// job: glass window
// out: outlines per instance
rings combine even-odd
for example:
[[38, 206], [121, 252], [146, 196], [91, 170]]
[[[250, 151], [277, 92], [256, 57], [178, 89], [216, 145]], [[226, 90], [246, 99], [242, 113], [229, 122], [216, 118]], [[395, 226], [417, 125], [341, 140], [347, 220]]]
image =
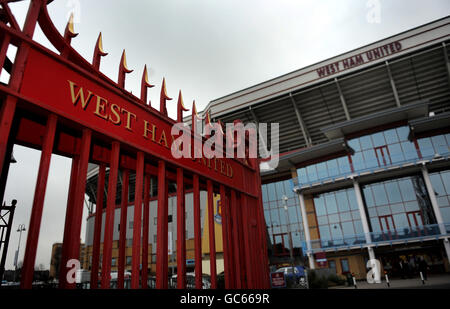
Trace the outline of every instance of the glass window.
[[391, 144], [398, 143], [399, 141], [396, 130], [395, 129], [385, 130], [384, 134], [386, 141], [387, 144]]
[[398, 181], [400, 189], [400, 190], [402, 194], [403, 201], [415, 200], [416, 196], [415, 195], [415, 191], [412, 182], [410, 178], [406, 178]]
[[336, 159], [335, 159], [327, 162], [327, 167], [329, 175], [330, 177], [339, 175], [340, 171], [339, 173], [338, 163]]
[[319, 226], [320, 238], [322, 240], [327, 240], [331, 239], [330, 229], [328, 225], [321, 225], [323, 226]]
[[364, 150], [365, 150], [373, 148], [373, 143], [372, 145], [371, 137], [369, 136], [363, 136], [359, 138], [361, 145], [361, 149]]
[[347, 221], [351, 221], [352, 219], [351, 213], [349, 212], [342, 212], [344, 213], [340, 213], [341, 222]]
[[436, 135], [438, 136], [434, 136], [431, 138], [435, 151], [440, 154], [441, 154], [449, 152], [449, 148], [447, 144], [447, 142], [444, 136], [445, 135]]
[[375, 200], [375, 204], [379, 206], [380, 205], [384, 205], [388, 203], [386, 194], [383, 184], [376, 184], [372, 186], [373, 193]]
[[359, 211], [353, 211], [351, 212], [352, 214], [352, 218], [355, 219], [360, 219], [360, 215]]
[[310, 182], [317, 181], [318, 179], [317, 173], [316, 170], [316, 166], [314, 165], [310, 166], [309, 165], [306, 169], [308, 176], [308, 178]]
[[364, 195], [367, 206], [367, 207], [371, 207], [375, 206], [375, 202], [373, 198], [371, 187], [364, 187], [362, 191], [363, 191], [363, 195]]
[[328, 214], [332, 214], [337, 213], [337, 208], [335, 196], [334, 194], [328, 194], [330, 193], [326, 194], [325, 195], [325, 199], [327, 212]]
[[389, 182], [385, 184], [386, 192], [390, 203], [397, 203], [402, 201], [402, 199], [399, 188], [397, 182]]
[[340, 224], [333, 224], [335, 225], [331, 225], [330, 228], [332, 239], [342, 239], [343, 237], [343, 232]]
[[317, 169], [318, 179], [323, 179], [328, 177], [328, 173], [327, 166], [326, 162], [322, 162], [316, 165]]
[[264, 202], [268, 201], [267, 189], [267, 185], [262, 185], [261, 187], [262, 193], [262, 197]]
[[379, 216], [382, 216], [391, 214], [391, 211], [389, 206], [379, 206], [381, 207], [377, 207], [377, 211]]
[[401, 148], [400, 144], [393, 144], [388, 146], [389, 153], [391, 160], [392, 163], [396, 163], [404, 161], [405, 159], [402, 148]]
[[297, 170], [297, 174], [299, 179], [299, 183], [301, 184], [308, 183], [309, 180], [308, 179], [306, 171], [306, 168], [301, 168]]
[[441, 172], [441, 176], [447, 193], [448, 194], [450, 195], [450, 171], [446, 171], [448, 172]]
[[314, 203], [316, 211], [317, 216], [319, 216], [326, 215], [326, 211], [325, 206], [323, 195], [321, 195], [319, 196], [314, 198]]
[[418, 158], [418, 154], [414, 144], [408, 141], [409, 142], [402, 142], [401, 144], [405, 157], [406, 160], [416, 159]]
[[421, 138], [423, 139], [418, 139], [418, 143], [420, 151], [421, 151], [422, 157], [426, 157], [433, 156], [435, 153], [432, 143], [430, 138]]
[[350, 165], [348, 157], [345, 157], [337, 159], [339, 167], [340, 173], [344, 173], [343, 174], [351, 172], [351, 171]]
[[268, 194], [269, 200], [272, 201], [276, 200], [277, 198], [275, 190], [275, 184], [273, 183], [269, 183], [268, 185], [267, 183]]
[[385, 141], [383, 132], [379, 132], [372, 135], [372, 139], [374, 147], [379, 147], [385, 145], [386, 143]]
[[370, 220], [372, 228], [373, 231], [376, 232], [380, 232], [381, 230], [379, 222], [378, 217], [371, 217]]
[[348, 145], [356, 152], [360, 151], [361, 149], [360, 142], [359, 144], [359, 139], [355, 138], [357, 139], [353, 139], [348, 141]]
[[437, 194], [441, 196], [446, 195], [445, 189], [442, 182], [440, 173], [435, 173], [437, 174], [431, 174], [430, 177], [431, 182], [434, 190]]
[[364, 151], [363, 150], [363, 154], [366, 168], [372, 168], [377, 167], [379, 166], [378, 161], [379, 159], [380, 161], [380, 163], [383, 164], [383, 159], [381, 158], [377, 159], [377, 157], [374, 150], [372, 149]]
[[364, 231], [361, 220], [355, 220], [354, 222], [355, 234], [358, 235], [363, 235], [364, 233]]
[[352, 158], [353, 166], [355, 171], [361, 170], [365, 168], [365, 165], [363, 155], [361, 152], [356, 152]]
[[284, 182], [284, 187], [286, 196], [290, 198], [290, 197], [294, 197], [295, 194], [293, 190], [293, 181], [291, 180], [287, 180], [285, 181]]
[[343, 235], [346, 236], [351, 236], [355, 235], [355, 231], [352, 222], [344, 222], [343, 224], [342, 222]]
[[350, 272], [349, 264], [347, 259], [342, 259], [340, 260], [342, 269], [342, 273], [346, 273]]
[[403, 214], [399, 214], [393, 215], [394, 223], [396, 230], [401, 230], [402, 228], [409, 227], [408, 221], [405, 213], [401, 213]]
[[285, 195], [283, 183], [284, 182], [280, 181], [275, 183], [276, 188], [277, 200], [282, 198]]
[[407, 212], [414, 211], [418, 211], [420, 209], [419, 206], [418, 202], [416, 201], [409, 201], [411, 202], [406, 202], [405, 204], [405, 208]]
[[409, 128], [406, 126], [402, 127], [396, 128], [397, 133], [399, 137], [400, 141], [407, 141], [408, 139], [409, 132]]
[[359, 207], [356, 198], [356, 194], [353, 188], [349, 188], [351, 189], [347, 189], [347, 195], [350, 207], [350, 209], [354, 210], [359, 209]]
[[399, 204], [395, 204], [391, 205], [391, 209], [392, 213], [398, 213], [405, 212], [405, 207], [404, 209], [403, 203], [397, 203]]
[[340, 191], [336, 192], [336, 197], [338, 205], [338, 208], [340, 212], [343, 211], [348, 211], [349, 209], [349, 203], [347, 199], [347, 195], [345, 190]]
[[318, 216], [317, 218], [319, 226], [320, 225], [327, 225], [328, 223], [328, 217], [326, 216]]
[[328, 216], [329, 222], [330, 224], [334, 223], [338, 223], [339, 221], [339, 215], [337, 214], [332, 214], [334, 215], [330, 215]]

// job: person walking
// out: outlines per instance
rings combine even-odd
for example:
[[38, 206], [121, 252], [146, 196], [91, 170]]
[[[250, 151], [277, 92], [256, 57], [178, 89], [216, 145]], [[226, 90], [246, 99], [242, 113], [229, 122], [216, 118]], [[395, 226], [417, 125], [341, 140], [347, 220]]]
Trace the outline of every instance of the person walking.
[[419, 272], [422, 272], [422, 274], [424, 278], [424, 280], [427, 280], [427, 275], [428, 265], [424, 258], [422, 256], [419, 262]]

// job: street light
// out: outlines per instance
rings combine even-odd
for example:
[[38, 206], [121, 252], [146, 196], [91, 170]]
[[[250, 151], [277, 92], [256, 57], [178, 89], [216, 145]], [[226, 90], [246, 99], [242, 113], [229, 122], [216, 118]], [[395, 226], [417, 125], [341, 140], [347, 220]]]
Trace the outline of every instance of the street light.
[[19, 252], [20, 248], [21, 236], [22, 232], [26, 230], [24, 224], [20, 224], [18, 227], [17, 232], [19, 232], [19, 241], [17, 250], [15, 254], [15, 259], [14, 263], [15, 267], [15, 280], [17, 280], [17, 268]]
[[293, 277], [296, 283], [296, 281], [295, 272], [293, 252], [293, 246], [292, 235], [290, 229], [290, 222], [288, 214], [288, 209], [287, 205], [288, 197], [284, 195], [282, 196], [284, 207], [287, 225], [287, 229], [289, 237], [290, 253], [291, 264]]

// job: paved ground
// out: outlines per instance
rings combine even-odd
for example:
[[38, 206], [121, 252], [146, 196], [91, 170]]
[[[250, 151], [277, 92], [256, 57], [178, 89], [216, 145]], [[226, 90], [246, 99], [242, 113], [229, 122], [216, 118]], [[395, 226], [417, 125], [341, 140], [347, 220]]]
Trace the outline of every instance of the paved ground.
[[[450, 289], [450, 275], [434, 275], [427, 278], [424, 285], [419, 277], [410, 279], [396, 279], [390, 280], [390, 287], [388, 287], [384, 278], [381, 284], [370, 284], [365, 281], [357, 281], [357, 289], [385, 289], [392, 288], [390, 289], [401, 288], [412, 289], [423, 288]], [[330, 287], [330, 289], [355, 289], [354, 287], [342, 286], [335, 287]]]

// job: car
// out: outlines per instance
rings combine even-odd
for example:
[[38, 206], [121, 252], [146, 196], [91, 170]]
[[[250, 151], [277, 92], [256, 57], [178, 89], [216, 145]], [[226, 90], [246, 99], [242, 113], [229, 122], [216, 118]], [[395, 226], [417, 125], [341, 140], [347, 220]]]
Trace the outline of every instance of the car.
[[285, 278], [288, 279], [292, 279], [293, 277], [293, 267], [294, 269], [295, 277], [297, 280], [305, 277], [305, 273], [304, 268], [303, 266], [297, 266], [291, 267], [293, 266], [289, 266], [287, 267], [283, 267], [276, 270], [276, 272], [282, 272], [285, 274]]

